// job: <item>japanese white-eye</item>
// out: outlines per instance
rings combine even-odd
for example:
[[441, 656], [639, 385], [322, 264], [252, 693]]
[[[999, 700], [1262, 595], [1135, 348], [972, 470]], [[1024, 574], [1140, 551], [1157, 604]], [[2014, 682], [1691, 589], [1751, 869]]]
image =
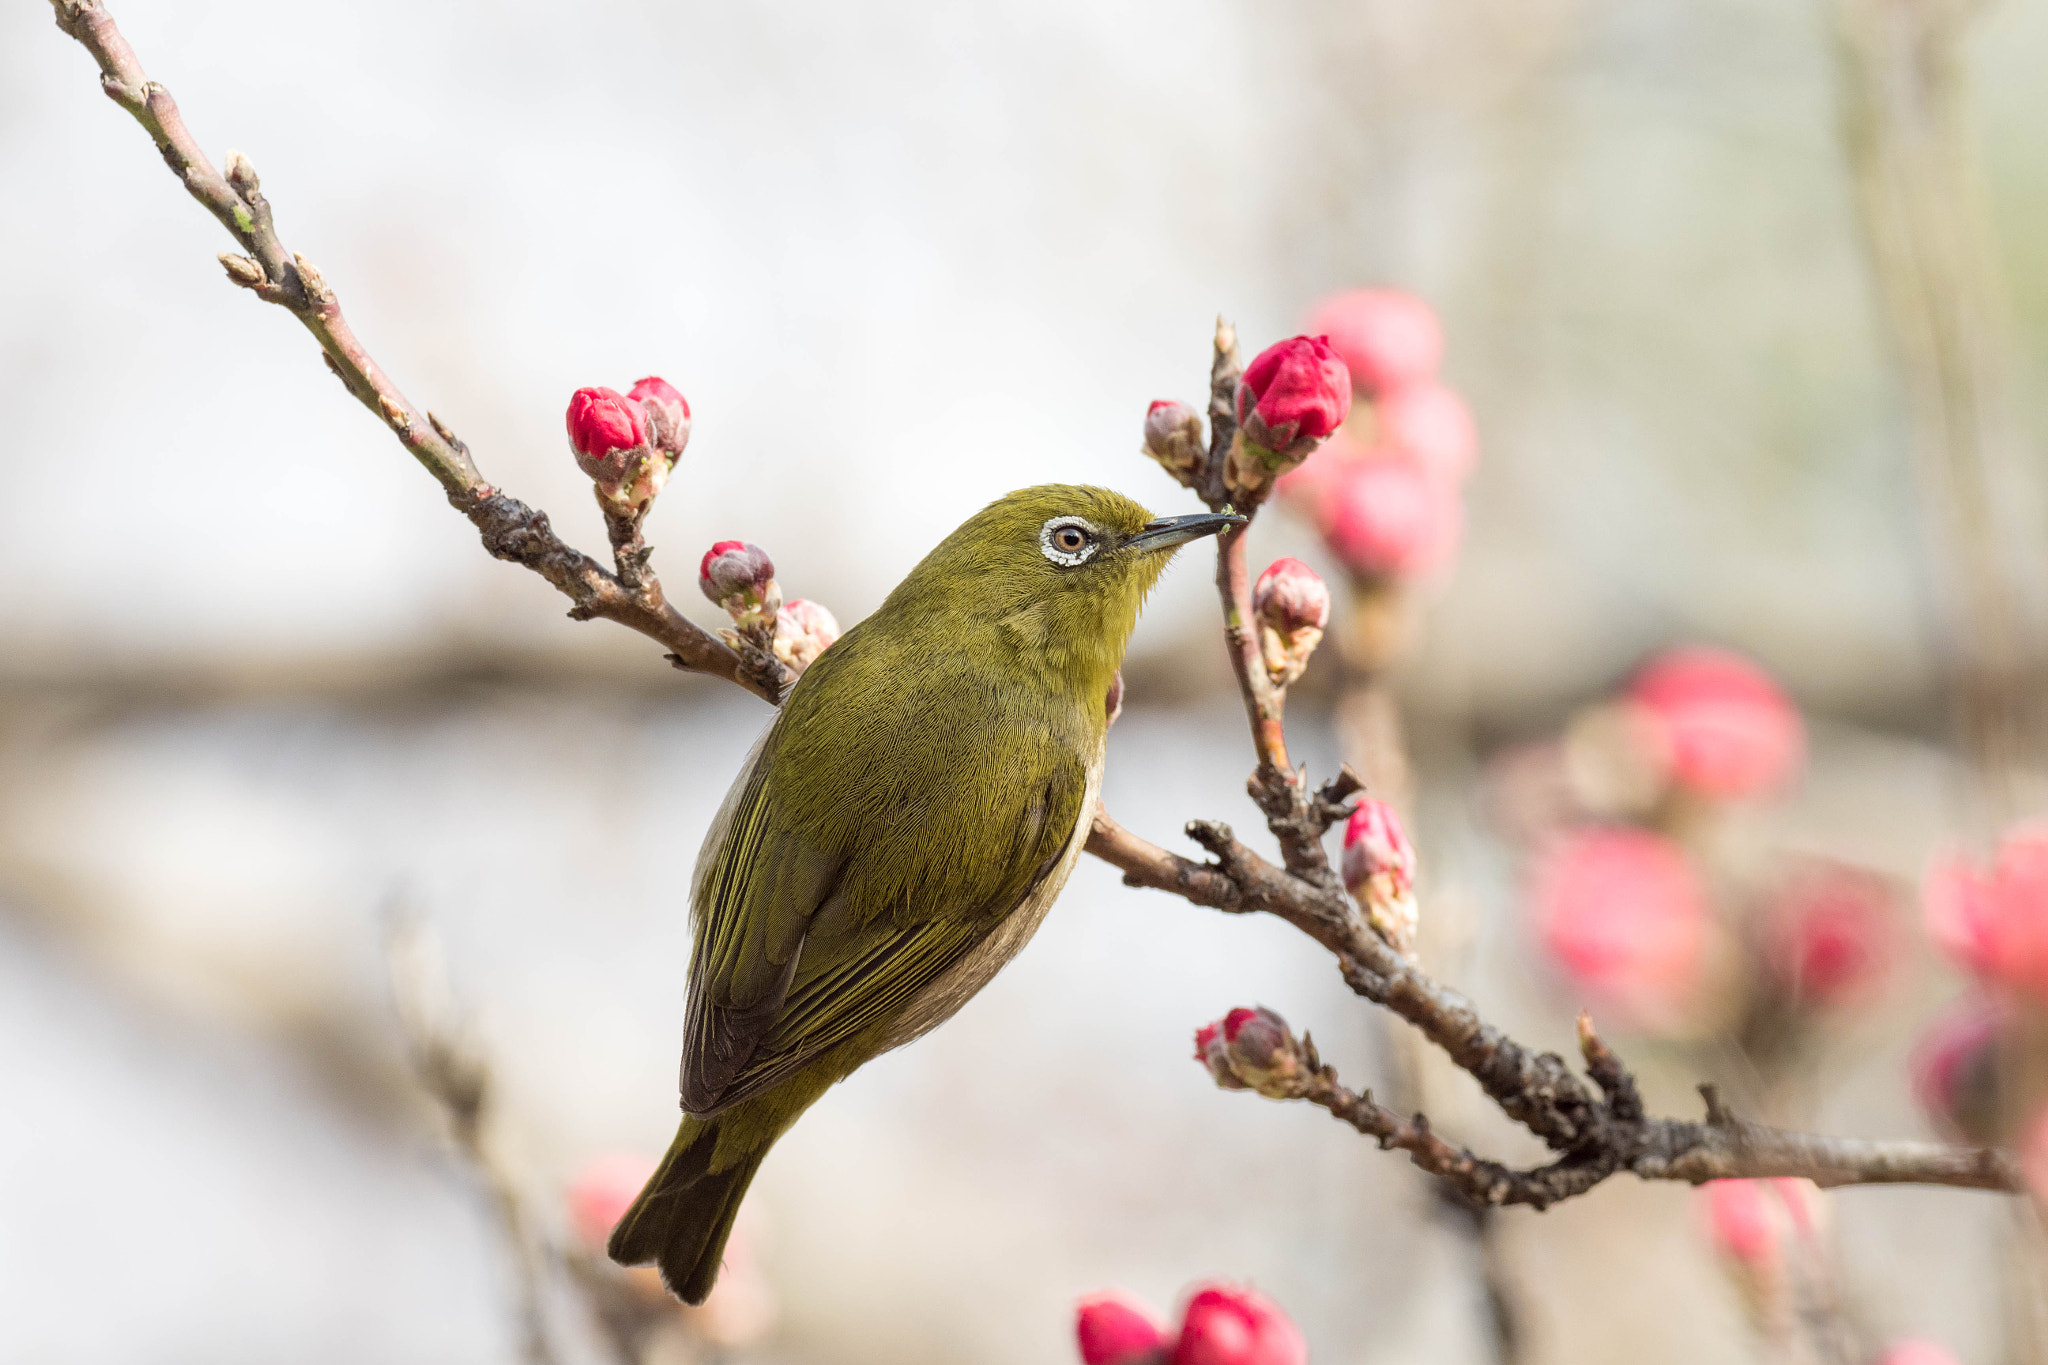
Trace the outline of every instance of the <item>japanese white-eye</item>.
[[772, 1143], [830, 1086], [876, 1055], [910, 1041], [950, 1017], [1028, 941], [1081, 855], [1099, 789], [1112, 689], [1141, 605], [1177, 546], [1244, 521], [1228, 512], [1159, 518], [1112, 490], [1055, 484], [1013, 492], [974, 515], [927, 555], [874, 612], [822, 653], [800, 678], [727, 796], [700, 852], [692, 890], [694, 925], [680, 1085], [683, 1120], [663, 1163], [611, 1235], [609, 1254], [623, 1265], [657, 1261], [668, 1287], [692, 1304], [709, 1294], [741, 1199]]

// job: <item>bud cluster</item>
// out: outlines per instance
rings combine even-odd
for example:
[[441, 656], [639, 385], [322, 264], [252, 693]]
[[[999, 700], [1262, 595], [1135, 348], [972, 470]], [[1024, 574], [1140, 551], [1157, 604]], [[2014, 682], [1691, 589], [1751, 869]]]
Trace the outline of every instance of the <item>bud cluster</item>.
[[1185, 1305], [1177, 1328], [1168, 1329], [1142, 1304], [1120, 1293], [1089, 1295], [1077, 1304], [1076, 1335], [1082, 1365], [1306, 1365], [1309, 1353], [1300, 1332], [1280, 1308], [1255, 1291], [1226, 1283], [1198, 1286]]
[[1384, 801], [1364, 797], [1347, 820], [1343, 843], [1342, 873], [1346, 885], [1366, 913], [1369, 923], [1382, 939], [1405, 956], [1413, 958], [1420, 913], [1413, 889], [1417, 868], [1416, 854], [1393, 807]]
[[626, 395], [604, 386], [577, 389], [567, 409], [566, 424], [573, 455], [579, 468], [592, 480], [601, 501], [611, 513], [630, 517], [642, 516], [663, 487], [685, 448], [690, 434], [690, 409], [682, 394], [660, 377], [649, 376], [637, 381]]
[[1287, 1098], [1295, 1094], [1300, 1084], [1320, 1068], [1311, 1044], [1294, 1038], [1284, 1019], [1269, 1008], [1238, 1008], [1195, 1031], [1195, 1059], [1206, 1067], [1219, 1087], [1226, 1089], [1249, 1089], [1271, 1098]]
[[705, 596], [727, 612], [735, 626], [722, 634], [736, 650], [745, 645], [769, 654], [798, 676], [842, 634], [838, 622], [827, 608], [813, 601], [798, 598], [785, 603], [769, 555], [759, 546], [736, 540], [713, 543], [700, 560], [699, 585]]
[[1477, 460], [1477, 430], [1464, 400], [1436, 379], [1443, 354], [1443, 333], [1434, 312], [1420, 298], [1392, 289], [1361, 289], [1329, 297], [1311, 315], [1310, 330], [1320, 334], [1349, 380], [1345, 406], [1327, 442], [1299, 467], [1279, 477], [1279, 490], [1313, 520], [1331, 551], [1361, 579], [1400, 581], [1431, 573], [1450, 561], [1463, 531], [1461, 487]]
[[1259, 626], [1262, 657], [1274, 687], [1285, 688], [1301, 676], [1324, 633], [1330, 610], [1330, 592], [1320, 576], [1300, 560], [1289, 557], [1277, 560], [1260, 575], [1253, 589], [1253, 607]]

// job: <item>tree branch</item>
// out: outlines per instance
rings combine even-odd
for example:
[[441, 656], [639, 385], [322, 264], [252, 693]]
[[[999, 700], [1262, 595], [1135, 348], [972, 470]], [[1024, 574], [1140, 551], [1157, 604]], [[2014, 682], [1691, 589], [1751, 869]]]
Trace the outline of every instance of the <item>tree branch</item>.
[[622, 559], [618, 576], [557, 538], [546, 516], [485, 482], [465, 444], [439, 419], [414, 407], [365, 349], [343, 316], [337, 297], [316, 268], [282, 244], [253, 166], [237, 152], [227, 154], [225, 172], [217, 171], [190, 133], [168, 88], [147, 78], [137, 57], [99, 0], [51, 0], [59, 28], [87, 49], [100, 67], [102, 90], [141, 123], [187, 191], [223, 225], [247, 254], [224, 253], [220, 259], [231, 281], [293, 314], [318, 341], [325, 361], [351, 395], [373, 412], [441, 485], [450, 503], [472, 521], [491, 555], [529, 567], [572, 600], [572, 619], [602, 617], [627, 626], [665, 646], [677, 668], [723, 677], [776, 704], [790, 681], [787, 672], [748, 666], [721, 641], [693, 623], [668, 603], [651, 568]]
[[[1274, 866], [1238, 841], [1226, 824], [1195, 820], [1186, 830], [1212, 857], [1201, 864], [1150, 844], [1097, 811], [1086, 848], [1124, 872], [1126, 884], [1153, 887], [1232, 914], [1263, 910], [1284, 919], [1331, 951], [1352, 990], [1406, 1019], [1478, 1081], [1495, 1103], [1561, 1154], [1551, 1166], [1517, 1172], [1437, 1139], [1421, 1115], [1405, 1118], [1345, 1089], [1323, 1068], [1297, 1097], [1316, 1103], [1477, 1199], [1544, 1207], [1625, 1169], [1645, 1179], [1700, 1181], [1738, 1175], [1802, 1175], [1824, 1184], [1919, 1182], [2002, 1190], [2022, 1188], [2016, 1161], [1997, 1150], [1858, 1141], [1785, 1132], [1732, 1118], [1711, 1099], [1706, 1123], [1646, 1118], [1630, 1075], [1587, 1028], [1581, 1029], [1591, 1086], [1552, 1053], [1533, 1053], [1482, 1019], [1469, 1000], [1432, 979], [1373, 932], [1331, 868], [1320, 840], [1363, 784], [1349, 768], [1313, 795], [1287, 759], [1282, 722], [1284, 695], [1267, 680], [1253, 631], [1243, 527], [1219, 537], [1217, 579], [1232, 656], [1259, 760], [1248, 787], [1282, 849], [1284, 866]], [[225, 226], [247, 254], [222, 256], [231, 280], [300, 319], [350, 393], [379, 416], [477, 528], [489, 553], [531, 568], [572, 600], [571, 617], [613, 619], [665, 645], [677, 667], [726, 678], [775, 703], [789, 685], [786, 670], [757, 667], [681, 615], [664, 597], [634, 526], [610, 527], [619, 573], [610, 572], [554, 535], [547, 516], [485, 483], [464, 443], [440, 420], [413, 407], [364, 349], [318, 271], [282, 245], [252, 166], [236, 153], [217, 172], [192, 139], [168, 91], [148, 77], [99, 0], [51, 0], [59, 27], [91, 52], [101, 69], [103, 89], [143, 125], [187, 190]], [[1235, 426], [1231, 400], [1239, 374], [1234, 331], [1219, 319], [1211, 371], [1211, 460], [1201, 493], [1213, 508], [1224, 501], [1219, 472]], [[464, 1088], [443, 1094], [463, 1143]]]

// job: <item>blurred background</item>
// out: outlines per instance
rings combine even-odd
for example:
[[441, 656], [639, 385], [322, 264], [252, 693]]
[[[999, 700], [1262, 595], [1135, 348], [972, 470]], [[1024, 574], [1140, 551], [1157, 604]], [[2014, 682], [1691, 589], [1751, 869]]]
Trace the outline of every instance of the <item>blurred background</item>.
[[[1660, 1109], [1691, 1115], [1708, 1077], [1768, 1117], [1873, 1137], [1967, 1130], [1914, 1100], [1912, 1049], [1967, 980], [1920, 932], [1917, 881], [1941, 849], [1977, 849], [2038, 805], [2048, 319], [2048, 6], [1894, 0], [1351, 0], [1347, 3], [585, 4], [245, 6], [124, 0], [113, 14], [214, 158], [238, 147], [260, 170], [286, 243], [320, 266], [385, 369], [468, 439], [485, 473], [589, 550], [604, 533], [560, 426], [570, 391], [659, 372], [689, 395], [696, 429], [647, 531], [679, 602], [701, 549], [730, 536], [768, 547], [785, 590], [857, 621], [937, 538], [989, 498], [1033, 481], [1104, 482], [1167, 512], [1195, 502], [1138, 449], [1149, 399], [1201, 400], [1217, 313], [1256, 351], [1344, 289], [1391, 285], [1429, 303], [1479, 438], [1457, 545], [1413, 566], [1332, 550], [1312, 499], [1261, 519], [1252, 560], [1302, 556], [1339, 589], [1340, 612], [1291, 709], [1296, 750], [1323, 776], [1347, 754], [1382, 773], [1421, 850], [1425, 961], [1528, 1043], [1569, 1050], [1576, 1009], [1608, 992], [1539, 894], [1588, 823], [1670, 841], [1706, 889], [1687, 1009], [1603, 1015]], [[516, 1253], [409, 1066], [384, 959], [393, 906], [430, 928], [495, 1085], [487, 1138], [534, 1219], [573, 1245], [573, 1190], [597, 1163], [657, 1155], [672, 1130], [687, 948], [684, 890], [700, 837], [768, 708], [607, 624], [574, 625], [540, 579], [494, 560], [286, 317], [223, 284], [220, 228], [186, 198], [39, 3], [0, 16], [0, 409], [0, 1358], [49, 1361], [505, 1361], [520, 1356]], [[1865, 1360], [1899, 1337], [1935, 1339], [1967, 1365], [2047, 1360], [2030, 1215], [1992, 1195], [1907, 1188], [1829, 1197], [1825, 1349], [1774, 1327], [1692, 1191], [1619, 1179], [1558, 1210], [1477, 1220], [1442, 1205], [1410, 1167], [1312, 1109], [1219, 1092], [1188, 1055], [1190, 1030], [1234, 1005], [1268, 1004], [1314, 1035], [1349, 1083], [1425, 1099], [1443, 1127], [1510, 1160], [1542, 1153], [1378, 1020], [1299, 933], [1134, 890], [1087, 859], [1035, 944], [950, 1025], [836, 1088], [775, 1152], [747, 1208], [754, 1311], [655, 1331], [646, 1358], [850, 1362], [1070, 1360], [1074, 1298], [1113, 1285], [1164, 1308], [1204, 1277], [1255, 1283], [1299, 1322], [1320, 1362]], [[1174, 848], [1189, 817], [1257, 825], [1242, 784], [1251, 764], [1201, 555], [1170, 572], [1135, 635], [1105, 797], [1125, 825]], [[1607, 721], [1661, 651], [1691, 643], [1734, 651], [1782, 689], [1793, 757], [1741, 790], [1643, 792]], [[1787, 856], [1859, 872], [1870, 970], [1836, 1003], [1770, 967]], [[605, 1359], [606, 1342], [567, 1280], [544, 1301], [560, 1359]]]

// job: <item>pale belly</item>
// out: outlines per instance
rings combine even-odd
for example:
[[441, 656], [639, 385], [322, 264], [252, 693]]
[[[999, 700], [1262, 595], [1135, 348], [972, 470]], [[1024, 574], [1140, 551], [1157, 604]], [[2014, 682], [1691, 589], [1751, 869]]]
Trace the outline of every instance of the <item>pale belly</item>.
[[899, 1021], [884, 1039], [877, 1053], [903, 1046], [951, 1017], [1030, 941], [1082, 856], [1098, 801], [1104, 764], [1104, 748], [1099, 745], [1091, 761], [1077, 823], [1059, 861], [987, 939], [932, 981], [910, 1004]]

